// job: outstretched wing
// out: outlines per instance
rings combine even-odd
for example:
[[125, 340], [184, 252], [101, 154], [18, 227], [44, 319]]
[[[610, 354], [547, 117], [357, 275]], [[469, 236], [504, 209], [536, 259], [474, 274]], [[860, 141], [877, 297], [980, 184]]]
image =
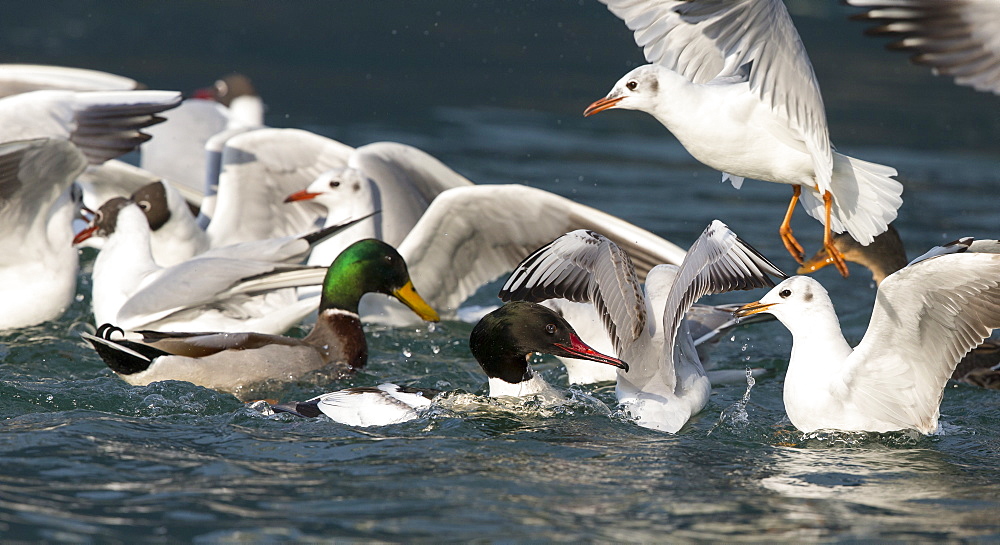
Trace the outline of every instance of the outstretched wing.
[[615, 15], [621, 18], [634, 33], [636, 43], [643, 48], [647, 61], [669, 68], [696, 83], [706, 83], [714, 79], [740, 77], [749, 64], [749, 87], [778, 114], [788, 119], [792, 127], [799, 132], [813, 158], [820, 188], [828, 188], [832, 169], [832, 155], [824, 107], [817, 80], [805, 49], [782, 0], [602, 0]]
[[1000, 254], [966, 252], [941, 256], [910, 265], [888, 277], [880, 284], [868, 332], [847, 361], [850, 371], [845, 387], [852, 393], [853, 400], [864, 412], [901, 426], [929, 433], [936, 429], [943, 387], [962, 357], [989, 336], [992, 330], [1000, 326]]
[[848, 4], [869, 10], [852, 19], [875, 21], [878, 25], [868, 30], [867, 34], [888, 35], [900, 38], [887, 47], [913, 52], [912, 62], [933, 67], [934, 74], [952, 76], [958, 85], [970, 86], [980, 91], [1000, 94], [1000, 4], [994, 0], [846, 0]]
[[681, 266], [667, 296], [663, 318], [664, 338], [668, 354], [672, 353], [681, 320], [696, 301], [705, 295], [774, 286], [771, 275], [784, 279], [788, 276], [771, 263], [752, 247], [742, 240], [721, 221], [714, 220], [693, 244]]
[[497, 278], [511, 270], [530, 253], [559, 236], [575, 229], [599, 230], [627, 251], [634, 261], [640, 279], [656, 264], [681, 262], [685, 250], [646, 230], [611, 215], [552, 193], [526, 186], [514, 185], [480, 185], [454, 188], [441, 193], [432, 203], [398, 249], [408, 264], [411, 277], [423, 297], [435, 308], [446, 313], [453, 311], [482, 285]]
[[562, 298], [577, 302], [588, 302], [594, 305], [616, 350], [621, 353], [623, 347], [638, 339], [646, 323], [646, 306], [632, 262], [628, 255], [611, 240], [593, 231], [577, 230], [560, 237], [526, 257], [511, 274], [499, 295], [503, 301], [524, 300], [538, 302], [553, 298]]

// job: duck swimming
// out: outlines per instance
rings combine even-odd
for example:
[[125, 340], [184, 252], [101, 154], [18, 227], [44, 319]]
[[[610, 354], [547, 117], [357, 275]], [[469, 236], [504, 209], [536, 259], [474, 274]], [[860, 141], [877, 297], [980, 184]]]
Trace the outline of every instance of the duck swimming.
[[[600, 362], [628, 371], [628, 363], [595, 351], [582, 341], [568, 322], [550, 309], [539, 304], [523, 301], [513, 301], [484, 316], [473, 329], [470, 338], [470, 351], [489, 378], [489, 397], [523, 397], [535, 395], [546, 397], [562, 396], [528, 365], [528, 359], [535, 352]], [[356, 426], [388, 425], [418, 418], [421, 410], [429, 406], [439, 390], [408, 388], [388, 383], [372, 387], [350, 388], [320, 395], [307, 401], [281, 404], [272, 407], [278, 412], [288, 412], [305, 417], [315, 417], [323, 414], [340, 423]]]
[[324, 279], [317, 321], [311, 332], [303, 339], [256, 333], [172, 333], [143, 330], [137, 332], [141, 340], [112, 340], [113, 332], [122, 330], [110, 324], [101, 325], [96, 335], [83, 334], [110, 368], [131, 385], [143, 385], [162, 380], [182, 380], [221, 391], [237, 394], [245, 386], [270, 379], [289, 380], [313, 370], [331, 366], [341, 375], [350, 374], [367, 363], [367, 344], [358, 314], [358, 304], [365, 293], [381, 293], [395, 297], [426, 321], [438, 321], [438, 314], [417, 293], [410, 280], [406, 264], [396, 250], [384, 242], [366, 238], [348, 247], [331, 264]]

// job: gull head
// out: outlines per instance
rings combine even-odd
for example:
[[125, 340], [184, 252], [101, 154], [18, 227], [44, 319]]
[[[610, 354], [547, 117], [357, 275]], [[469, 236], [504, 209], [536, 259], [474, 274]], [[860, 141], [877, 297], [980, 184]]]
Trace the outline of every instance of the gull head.
[[626, 109], [650, 112], [655, 111], [660, 91], [660, 67], [650, 64], [641, 66], [629, 72], [619, 80], [605, 98], [599, 100], [590, 105], [584, 112], [584, 116], [589, 116], [610, 109]]
[[357, 169], [346, 167], [329, 170], [319, 175], [306, 189], [292, 194], [285, 198], [285, 202], [311, 201], [327, 208], [327, 217], [342, 218], [359, 217], [374, 211], [377, 191], [374, 182]]
[[737, 319], [759, 313], [769, 313], [773, 315], [787, 327], [791, 329], [794, 324], [811, 321], [810, 316], [816, 313], [817, 309], [825, 305], [831, 309], [833, 308], [828, 294], [824, 287], [817, 281], [808, 276], [793, 276], [781, 282], [758, 301], [741, 306], [734, 313]]

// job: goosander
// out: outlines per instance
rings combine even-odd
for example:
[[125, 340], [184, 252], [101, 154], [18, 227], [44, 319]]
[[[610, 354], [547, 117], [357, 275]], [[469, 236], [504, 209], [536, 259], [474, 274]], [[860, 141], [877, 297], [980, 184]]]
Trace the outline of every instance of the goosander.
[[[470, 350], [489, 379], [489, 397], [518, 397], [539, 396], [543, 398], [562, 397], [527, 362], [535, 352], [603, 363], [627, 371], [629, 364], [595, 351], [582, 341], [568, 322], [547, 307], [528, 302], [516, 301], [508, 303], [484, 316], [474, 328], [470, 337]], [[275, 412], [289, 412], [305, 417], [325, 415], [339, 423], [358, 427], [389, 425], [419, 418], [422, 411], [431, 406], [432, 400], [440, 391], [430, 389], [410, 388], [388, 383], [373, 387], [351, 388], [324, 394], [303, 402], [296, 402], [274, 405]]]

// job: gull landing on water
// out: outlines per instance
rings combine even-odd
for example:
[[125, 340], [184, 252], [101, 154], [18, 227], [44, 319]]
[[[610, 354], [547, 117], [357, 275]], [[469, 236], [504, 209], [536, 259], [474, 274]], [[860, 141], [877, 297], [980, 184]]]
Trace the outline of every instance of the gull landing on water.
[[935, 250], [928, 259], [919, 260], [887, 277], [879, 287], [869, 327], [860, 344], [852, 349], [844, 339], [836, 313], [825, 289], [811, 277], [797, 276], [785, 280], [757, 302], [745, 305], [736, 312], [737, 317], [766, 312], [776, 316], [792, 333], [793, 344], [784, 386], [784, 404], [791, 423], [804, 433], [823, 429], [882, 432], [915, 429], [926, 434], [936, 431], [944, 388], [961, 358], [990, 335], [991, 331], [1000, 326], [1000, 254], [966, 252], [943, 255]]
[[847, 232], [862, 244], [868, 244], [894, 219], [901, 202], [902, 185], [892, 178], [896, 170], [832, 152], [820, 90], [804, 47], [781, 0], [602, 0], [634, 33], [650, 64], [638, 67], [620, 79], [606, 97], [591, 104], [583, 114], [587, 116], [612, 108], [639, 110], [651, 114], [666, 127], [697, 160], [720, 171], [738, 188], [745, 177], [792, 185], [793, 195], [779, 232], [786, 249], [799, 263], [806, 255], [790, 229], [791, 216], [800, 198], [808, 214], [824, 224], [824, 243], [842, 276], [848, 276], [847, 267], [831, 241], [833, 232]]

